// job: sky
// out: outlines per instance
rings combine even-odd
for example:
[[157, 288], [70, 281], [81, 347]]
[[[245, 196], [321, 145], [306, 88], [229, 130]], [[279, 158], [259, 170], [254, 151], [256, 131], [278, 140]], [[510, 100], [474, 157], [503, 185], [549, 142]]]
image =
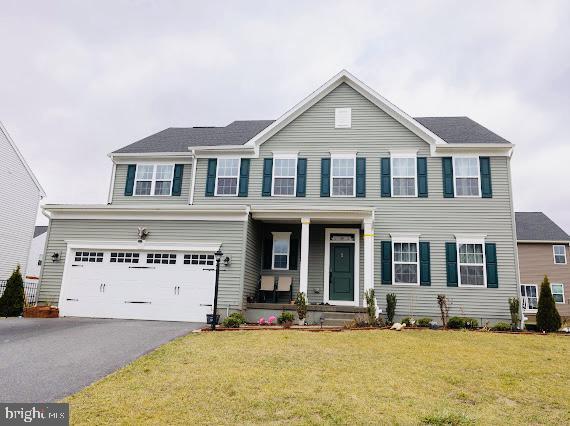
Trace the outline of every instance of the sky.
[[[521, 211], [543, 211], [570, 233], [570, 136], [567, 127], [570, 116], [570, 1], [291, 1], [42, 1], [0, 0], [0, 117], [48, 195], [41, 203], [105, 203], [111, 174], [109, 152], [168, 127], [223, 126], [234, 120], [277, 118], [340, 70], [347, 69], [411, 116], [468, 116], [515, 144], [512, 169], [515, 209]], [[38, 224], [48, 223], [39, 213]]]

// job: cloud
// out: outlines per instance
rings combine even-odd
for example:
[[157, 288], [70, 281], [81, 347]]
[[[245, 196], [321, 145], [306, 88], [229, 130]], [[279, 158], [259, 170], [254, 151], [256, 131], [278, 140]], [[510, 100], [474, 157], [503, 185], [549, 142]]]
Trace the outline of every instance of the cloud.
[[4, 3], [0, 23], [0, 49], [4, 65], [0, 71], [0, 119], [4, 122], [48, 193], [47, 202], [105, 202], [111, 170], [106, 153], [169, 126], [223, 125], [235, 119], [276, 118], [341, 69], [347, 68], [411, 115], [468, 115], [518, 145], [512, 162], [516, 209], [545, 211], [570, 231], [570, 190], [566, 184], [565, 162], [568, 152], [565, 124], [570, 114], [569, 88], [570, 74], [570, 2], [494, 1], [465, 2], [449, 1], [379, 2], [375, 1], [199, 2], [180, 1], [14, 2]]

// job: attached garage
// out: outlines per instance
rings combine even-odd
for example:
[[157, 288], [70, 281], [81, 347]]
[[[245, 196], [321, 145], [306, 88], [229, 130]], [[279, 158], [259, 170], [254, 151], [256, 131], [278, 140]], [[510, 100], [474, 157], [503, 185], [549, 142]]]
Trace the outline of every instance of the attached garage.
[[143, 243], [122, 245], [114, 243], [101, 243], [93, 244], [68, 242], [68, 246], [59, 301], [60, 316], [178, 321], [205, 322], [207, 314], [212, 313], [215, 281], [215, 264], [214, 253], [220, 244], [207, 244], [178, 246], [170, 244], [154, 244], [150, 246]]

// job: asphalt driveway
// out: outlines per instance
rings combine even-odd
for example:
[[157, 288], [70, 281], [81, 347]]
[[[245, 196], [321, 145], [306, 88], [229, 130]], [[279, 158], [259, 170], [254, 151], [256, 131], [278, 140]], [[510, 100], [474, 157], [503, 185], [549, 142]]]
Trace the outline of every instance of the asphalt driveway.
[[157, 347], [175, 338], [186, 334], [204, 325], [195, 323], [76, 318], [42, 319], [26, 319], [10, 318], [0, 320], [0, 402], [51, 402], [73, 393], [116, 370]]

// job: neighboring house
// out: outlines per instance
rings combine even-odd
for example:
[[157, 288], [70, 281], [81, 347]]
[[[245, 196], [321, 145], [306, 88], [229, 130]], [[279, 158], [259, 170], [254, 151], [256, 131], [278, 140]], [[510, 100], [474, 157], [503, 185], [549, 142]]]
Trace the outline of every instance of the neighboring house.
[[48, 226], [36, 226], [35, 228], [33, 237], [29, 252], [25, 279], [33, 281], [37, 281], [40, 275], [43, 258]]
[[519, 262], [522, 303], [524, 315], [528, 318], [527, 322], [531, 324], [535, 323], [541, 284], [545, 275], [549, 278], [552, 293], [555, 300], [557, 309], [562, 317], [570, 318], [570, 266], [568, 262], [570, 236], [542, 212], [516, 212], [517, 239]]
[[0, 281], [7, 279], [15, 268], [20, 265], [23, 273], [27, 263], [30, 246], [34, 232], [34, 227], [38, 211], [39, 202], [46, 194], [3, 125], [0, 122], [0, 181], [4, 183], [0, 188]]
[[[212, 308], [215, 277], [215, 251], [221, 248], [225, 257], [220, 273], [219, 314], [244, 309], [249, 317], [290, 308], [289, 300], [302, 290], [310, 302], [309, 312], [329, 311], [362, 312], [365, 291], [374, 288], [380, 309], [385, 309], [386, 293], [397, 293], [397, 315], [439, 318], [437, 294], [446, 294], [451, 300], [451, 314], [471, 316], [489, 322], [509, 319], [508, 298], [519, 294], [510, 168], [513, 145], [467, 117], [412, 118], [348, 72], [342, 71], [277, 120], [236, 121], [225, 127], [169, 128], [111, 153], [113, 167], [107, 205], [44, 205], [50, 223], [40, 290], [40, 303], [59, 304], [61, 315], [203, 321]], [[279, 294], [279, 304], [257, 302], [260, 276], [292, 277], [292, 291]]]

